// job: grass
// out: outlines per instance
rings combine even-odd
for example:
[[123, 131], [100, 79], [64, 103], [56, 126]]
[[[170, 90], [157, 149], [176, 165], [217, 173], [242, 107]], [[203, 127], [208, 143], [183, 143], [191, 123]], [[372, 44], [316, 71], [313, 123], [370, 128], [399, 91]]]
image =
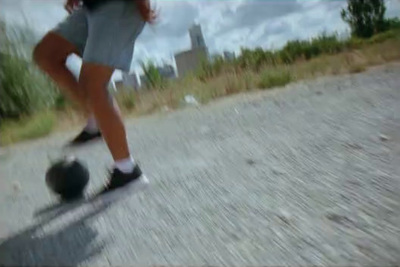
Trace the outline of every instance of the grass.
[[6, 121], [2, 122], [0, 129], [1, 132], [0, 137], [0, 144], [6, 145], [25, 140], [34, 139], [48, 135], [54, 128], [56, 124], [56, 117], [54, 112], [48, 111], [37, 113], [29, 117], [23, 118], [17, 121]]
[[135, 109], [137, 101], [137, 96], [134, 91], [130, 90], [127, 90], [123, 88], [120, 93], [116, 95], [117, 102], [119, 103], [122, 108], [124, 108], [124, 111], [129, 112]]
[[280, 87], [284, 86], [292, 81], [292, 77], [291, 73], [287, 70], [276, 69], [271, 71], [269, 70], [264, 71], [260, 78], [259, 87], [262, 89], [267, 89], [275, 87]]
[[361, 64], [359, 65], [354, 65], [350, 66], [349, 71], [351, 73], [358, 73], [362, 72], [366, 70], [366, 66]]

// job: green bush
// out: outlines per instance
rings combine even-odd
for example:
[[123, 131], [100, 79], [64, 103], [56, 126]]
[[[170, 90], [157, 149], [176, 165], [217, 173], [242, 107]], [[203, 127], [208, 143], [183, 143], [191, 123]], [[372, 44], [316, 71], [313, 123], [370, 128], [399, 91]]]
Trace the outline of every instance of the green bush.
[[398, 30], [393, 29], [382, 33], [377, 34], [373, 36], [368, 40], [366, 41], [369, 43], [380, 43], [390, 39], [396, 39], [400, 38], [400, 31]]
[[204, 58], [202, 59], [199, 67], [196, 72], [195, 71], [197, 77], [200, 81], [205, 82], [210, 79], [219, 76], [226, 68], [227, 64], [224, 59], [220, 54], [213, 59], [213, 61], [209, 61], [209, 60]]
[[29, 115], [48, 107], [52, 106], [58, 93], [55, 89], [54, 84], [36, 68], [30, 59], [27, 58], [27, 51], [20, 45], [19, 40], [11, 38], [4, 34], [2, 42], [2, 54], [0, 58], [0, 118], [18, 118], [24, 115]]
[[147, 80], [146, 85], [147, 88], [152, 89], [164, 89], [166, 86], [166, 80], [162, 76], [156, 66], [152, 61], [149, 61], [146, 65], [143, 61], [141, 64], [142, 69]]
[[256, 73], [268, 66], [276, 67], [278, 65], [292, 64], [299, 60], [308, 60], [323, 55], [333, 55], [349, 49], [357, 49], [368, 43], [376, 43], [395, 38], [400, 38], [399, 30], [395, 27], [399, 27], [400, 23], [398, 19], [393, 19], [389, 23], [393, 29], [388, 31], [377, 34], [368, 39], [363, 39], [354, 37], [344, 40], [339, 39], [337, 34], [329, 34], [323, 33], [316, 37], [308, 40], [295, 40], [287, 42], [285, 46], [281, 49], [276, 51], [264, 50], [260, 48], [253, 49], [241, 48], [241, 54], [232, 62], [225, 61], [222, 56], [218, 56], [211, 62], [207, 60], [203, 60], [197, 72], [197, 78], [201, 81], [206, 82], [213, 78], [217, 77], [223, 73], [229, 73], [233, 71], [238, 74], [244, 71], [252, 71]]
[[324, 33], [317, 37], [307, 40], [295, 40], [287, 42], [283, 48], [277, 51], [270, 51], [259, 48], [252, 50], [244, 48], [241, 49], [241, 54], [234, 63], [242, 69], [252, 70], [257, 72], [266, 66], [275, 66], [279, 64], [293, 64], [296, 60], [301, 59], [309, 60], [322, 54], [334, 54], [343, 51], [346, 47], [346, 42], [339, 40], [336, 34], [328, 35]]
[[351, 49], [358, 49], [367, 44], [381, 43], [388, 40], [395, 39], [399, 39], [400, 37], [400, 30], [398, 29], [392, 29], [387, 31], [371, 36], [373, 37], [366, 39], [364, 39], [356, 37], [352, 37], [345, 41], [345, 47]]
[[388, 30], [393, 30], [400, 29], [400, 18], [396, 17], [397, 18], [390, 18], [386, 19], [384, 23], [385, 25], [385, 29]]
[[32, 64], [22, 59], [11, 56], [5, 56], [1, 59], [0, 66], [0, 118], [17, 118], [23, 115], [29, 115], [34, 112], [53, 105], [57, 93], [54, 89], [52, 84], [40, 73], [36, 70]]
[[[238, 66], [243, 69], [252, 70], [257, 72], [267, 65], [274, 66], [279, 63], [278, 62], [279, 58], [279, 53], [280, 52], [276, 53], [272, 51], [264, 50], [263, 49], [259, 47], [254, 50], [252, 50], [244, 48], [241, 49], [241, 54], [235, 61]], [[289, 62], [283, 61], [287, 64]]]
[[203, 59], [200, 64], [200, 66], [198, 69], [195, 73], [197, 77], [198, 77], [200, 81], [205, 82], [209, 79], [214, 77], [214, 73], [213, 66], [208, 60]]
[[339, 40], [336, 35], [329, 35], [323, 34], [319, 36], [310, 40], [298, 40], [290, 41], [284, 46], [282, 50], [278, 52], [280, 58], [282, 62], [286, 64], [290, 64], [294, 62], [298, 59], [304, 59], [308, 60], [312, 58], [316, 57], [322, 54], [334, 54], [343, 51], [345, 47], [345, 43]]

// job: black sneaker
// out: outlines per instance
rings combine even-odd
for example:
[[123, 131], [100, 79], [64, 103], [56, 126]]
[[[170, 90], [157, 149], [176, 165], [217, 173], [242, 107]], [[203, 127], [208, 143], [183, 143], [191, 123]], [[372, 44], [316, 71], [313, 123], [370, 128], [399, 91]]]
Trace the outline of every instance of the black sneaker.
[[102, 135], [100, 131], [95, 133], [90, 133], [84, 130], [82, 130], [73, 140], [69, 142], [68, 146], [77, 146], [82, 145], [94, 140], [98, 139], [102, 137]]
[[136, 164], [132, 172], [130, 173], [122, 173], [119, 169], [115, 168], [112, 172], [108, 182], [105, 186], [95, 197], [101, 197], [102, 199], [113, 200], [119, 197], [121, 193], [129, 192], [133, 193], [145, 189], [149, 183], [149, 181], [145, 175], [142, 172], [139, 166]]

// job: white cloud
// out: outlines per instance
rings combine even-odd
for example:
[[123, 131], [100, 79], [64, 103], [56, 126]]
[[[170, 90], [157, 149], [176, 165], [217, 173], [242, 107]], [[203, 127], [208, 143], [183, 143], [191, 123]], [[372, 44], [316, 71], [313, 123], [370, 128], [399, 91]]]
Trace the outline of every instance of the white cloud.
[[42, 34], [53, 27], [68, 14], [66, 12], [63, 8], [63, 0], [0, 0], [0, 16], [6, 20], [7, 22], [26, 26], [27, 25], [38, 33]]

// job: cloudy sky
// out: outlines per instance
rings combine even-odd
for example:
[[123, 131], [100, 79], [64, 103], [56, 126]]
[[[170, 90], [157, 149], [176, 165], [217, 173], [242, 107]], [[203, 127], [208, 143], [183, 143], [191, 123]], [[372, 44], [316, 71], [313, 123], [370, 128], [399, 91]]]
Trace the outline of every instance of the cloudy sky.
[[[132, 68], [137, 69], [139, 60], [152, 59], [159, 63], [165, 62], [172, 63], [174, 53], [190, 48], [188, 29], [194, 22], [201, 24], [206, 43], [211, 53], [219, 53], [225, 50], [239, 52], [241, 46], [252, 48], [259, 46], [265, 48], [277, 48], [281, 46], [288, 40], [296, 38], [308, 38], [324, 31], [330, 32], [334, 31], [345, 32], [348, 28], [340, 19], [340, 9], [346, 5], [346, 0], [179, 0], [151, 0], [160, 11], [160, 18], [158, 24], [151, 26], [147, 26], [137, 40]], [[39, 37], [68, 15], [63, 8], [63, 0], [0, 0], [0, 16], [9, 23], [22, 24], [28, 20], [30, 26], [36, 31]], [[387, 4], [387, 15], [392, 16], [400, 14], [400, 0], [389, 0]]]

